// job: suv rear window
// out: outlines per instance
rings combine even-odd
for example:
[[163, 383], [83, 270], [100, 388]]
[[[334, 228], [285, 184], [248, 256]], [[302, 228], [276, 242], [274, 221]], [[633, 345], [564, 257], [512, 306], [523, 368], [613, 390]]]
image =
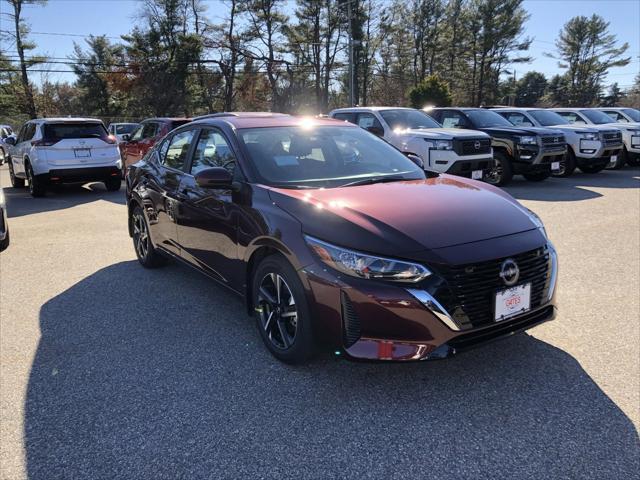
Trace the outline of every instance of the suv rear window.
[[57, 140], [83, 138], [95, 138], [106, 139], [108, 134], [104, 126], [100, 123], [88, 123], [81, 122], [77, 123], [70, 123], [48, 124], [44, 125], [43, 135], [46, 140]]

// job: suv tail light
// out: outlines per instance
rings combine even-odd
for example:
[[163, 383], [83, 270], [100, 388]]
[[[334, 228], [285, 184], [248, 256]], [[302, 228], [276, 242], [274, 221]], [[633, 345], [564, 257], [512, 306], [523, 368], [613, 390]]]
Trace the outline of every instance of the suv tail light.
[[57, 143], [58, 141], [59, 140], [47, 139], [42, 139], [40, 140], [36, 140], [31, 142], [31, 145], [37, 147], [44, 147], [51, 146]]
[[117, 144], [117, 137], [111, 134], [105, 139], [103, 140], [108, 144]]

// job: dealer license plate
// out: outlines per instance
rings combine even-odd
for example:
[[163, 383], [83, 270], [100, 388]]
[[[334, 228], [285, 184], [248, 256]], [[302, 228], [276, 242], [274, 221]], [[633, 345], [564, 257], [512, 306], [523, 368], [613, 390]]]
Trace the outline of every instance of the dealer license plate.
[[495, 300], [495, 321], [501, 321], [518, 314], [526, 312], [530, 309], [531, 293], [531, 285], [529, 282], [528, 284], [520, 285], [497, 292]]
[[557, 171], [560, 170], [560, 162], [552, 162], [551, 167], [551, 168], [553, 171]]
[[612, 155], [610, 158], [610, 163], [614, 164], [615, 163], [617, 162], [617, 157], [618, 159], [617, 155]]
[[79, 149], [74, 149], [74, 153], [76, 158], [84, 158], [91, 157], [91, 149], [87, 148], [83, 148]]
[[471, 178], [475, 180], [482, 180], [483, 176], [483, 171], [481, 170], [473, 170], [472, 173]]

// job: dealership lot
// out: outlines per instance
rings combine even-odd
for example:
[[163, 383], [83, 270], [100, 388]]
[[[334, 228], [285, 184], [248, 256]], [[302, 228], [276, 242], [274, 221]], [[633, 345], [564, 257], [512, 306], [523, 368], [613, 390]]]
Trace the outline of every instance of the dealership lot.
[[1, 449], [1, 478], [392, 478], [504, 478], [529, 477], [543, 470], [549, 478], [629, 478], [639, 470], [640, 384], [640, 172], [629, 168], [530, 184], [517, 178], [507, 190], [541, 216], [560, 256], [559, 313], [557, 320], [518, 336], [444, 361], [401, 365], [350, 363], [326, 353], [305, 367], [289, 367], [274, 360], [265, 349], [240, 300], [185, 267], [173, 264], [154, 272], [140, 268], [127, 233], [123, 192], [109, 193], [100, 185], [90, 188], [68, 187], [35, 200], [24, 190], [10, 189], [5, 165], [0, 174], [7, 199], [12, 244], [0, 255]]

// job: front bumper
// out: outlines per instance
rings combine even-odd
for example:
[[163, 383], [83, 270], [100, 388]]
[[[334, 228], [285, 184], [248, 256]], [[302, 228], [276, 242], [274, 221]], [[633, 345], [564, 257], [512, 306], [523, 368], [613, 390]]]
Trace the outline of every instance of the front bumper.
[[[344, 353], [347, 358], [365, 360], [393, 360], [400, 361], [444, 358], [490, 341], [505, 337], [555, 318], [555, 298], [557, 274], [557, 256], [550, 245], [553, 256], [552, 264], [543, 280], [545, 290], [541, 291], [539, 302], [531, 301], [531, 309], [506, 320], [494, 322], [492, 310], [489, 321], [473, 323], [459, 307], [452, 308], [449, 286], [444, 278], [435, 272], [428, 284], [411, 285], [359, 279], [343, 275], [319, 264], [311, 264], [301, 271], [311, 307], [315, 335], [324, 343]], [[500, 261], [503, 256], [517, 255], [517, 248], [513, 244], [532, 245], [533, 233], [520, 236], [509, 248], [507, 241], [494, 243], [491, 248], [501, 252], [489, 262]], [[506, 287], [502, 286], [482, 294], [493, 298], [495, 292]], [[437, 301], [433, 304], [425, 300], [420, 291]], [[472, 260], [460, 256], [463, 268]], [[473, 289], [474, 296], [480, 289]], [[486, 245], [478, 244], [479, 249]]]
[[484, 175], [493, 166], [494, 162], [493, 158], [490, 156], [471, 160], [460, 160], [453, 162], [449, 168], [444, 172], [448, 174], [471, 178], [473, 171], [482, 171]]
[[50, 184], [67, 183], [96, 182], [105, 181], [112, 178], [121, 176], [121, 170], [116, 166], [110, 166], [108, 167], [90, 167], [82, 168], [56, 169], [50, 170], [48, 173], [37, 175], [38, 178], [45, 182]]

